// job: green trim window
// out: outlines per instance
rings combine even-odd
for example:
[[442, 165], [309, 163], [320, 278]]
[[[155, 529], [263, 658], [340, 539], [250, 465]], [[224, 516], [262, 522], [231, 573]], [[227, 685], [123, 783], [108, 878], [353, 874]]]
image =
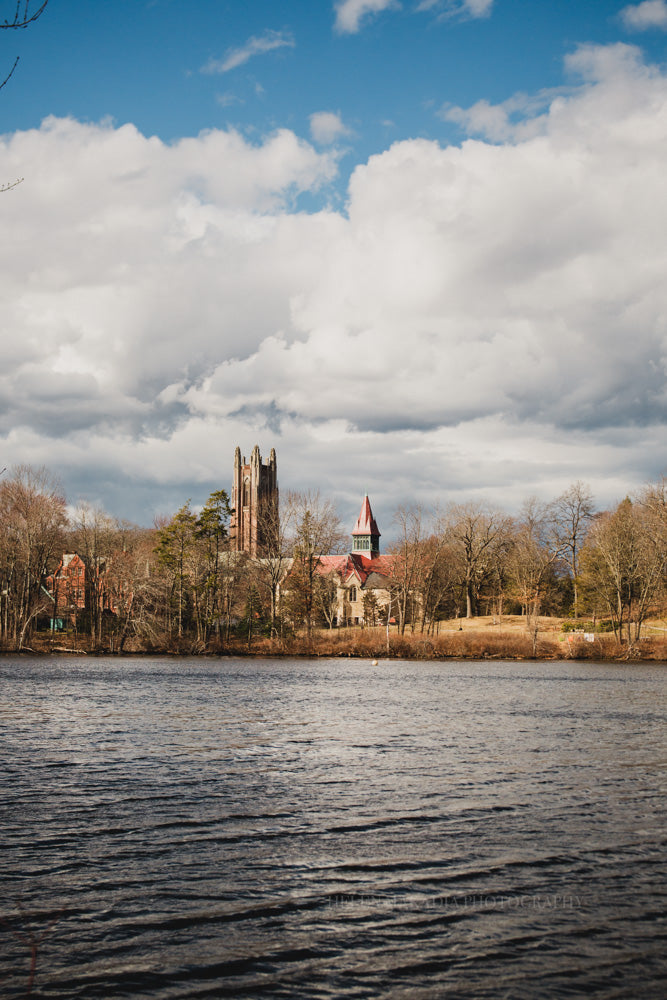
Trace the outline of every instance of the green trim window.
[[371, 540], [370, 536], [355, 536], [353, 550], [356, 551], [369, 551], [371, 548]]

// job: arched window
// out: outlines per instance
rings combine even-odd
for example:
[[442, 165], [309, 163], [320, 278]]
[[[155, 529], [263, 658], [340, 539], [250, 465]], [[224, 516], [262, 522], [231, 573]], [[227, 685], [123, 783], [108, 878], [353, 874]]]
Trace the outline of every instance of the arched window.
[[349, 600], [352, 604], [352, 602], [356, 602], [357, 598], [357, 590], [356, 586], [349, 587]]

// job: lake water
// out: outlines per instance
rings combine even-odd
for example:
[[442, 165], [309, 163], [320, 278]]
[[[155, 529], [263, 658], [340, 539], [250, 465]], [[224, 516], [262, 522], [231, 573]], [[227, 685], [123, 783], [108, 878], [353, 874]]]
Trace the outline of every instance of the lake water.
[[2, 659], [0, 663], [0, 993], [5, 997], [73, 998], [392, 998], [663, 998], [667, 976], [667, 724], [667, 667], [581, 663], [371, 662], [359, 660], [109, 659]]

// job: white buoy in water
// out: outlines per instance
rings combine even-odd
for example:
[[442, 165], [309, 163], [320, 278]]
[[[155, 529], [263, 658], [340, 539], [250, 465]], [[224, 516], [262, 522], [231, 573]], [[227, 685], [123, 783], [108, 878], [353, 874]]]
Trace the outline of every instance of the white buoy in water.
[[375, 666], [379, 665], [378, 664], [378, 659], [377, 661], [376, 659], [372, 661], [372, 665]]

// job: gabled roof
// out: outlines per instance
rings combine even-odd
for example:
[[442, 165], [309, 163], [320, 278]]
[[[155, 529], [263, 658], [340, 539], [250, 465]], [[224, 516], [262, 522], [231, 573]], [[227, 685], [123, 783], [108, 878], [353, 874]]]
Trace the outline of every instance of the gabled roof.
[[373, 557], [357, 552], [353, 552], [345, 555], [328, 555], [320, 556], [317, 567], [317, 573], [323, 575], [334, 572], [339, 574], [344, 585], [353, 577], [356, 577], [363, 588], [370, 576], [381, 577], [390, 577], [393, 567], [393, 557], [387, 555]]
[[368, 496], [366, 495], [362, 504], [361, 510], [354, 529], [353, 528], [352, 536], [367, 535], [380, 536], [380, 532], [373, 516]]

